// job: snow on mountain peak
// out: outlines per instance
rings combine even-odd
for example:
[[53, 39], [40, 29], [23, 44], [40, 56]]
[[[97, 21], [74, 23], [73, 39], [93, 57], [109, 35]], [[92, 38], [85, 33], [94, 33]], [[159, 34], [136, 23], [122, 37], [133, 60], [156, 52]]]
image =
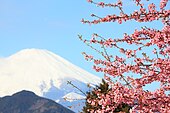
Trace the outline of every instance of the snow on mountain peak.
[[[40, 71], [45, 73], [48, 72], [47, 76], [48, 75], [51, 74], [50, 77], [60, 79], [70, 78], [78, 80], [85, 83], [92, 83], [97, 84], [99, 79], [99, 78], [91, 74], [76, 66], [72, 64], [66, 60], [59, 56], [47, 50], [35, 49], [24, 49], [26, 50], [21, 50], [21, 51], [9, 57], [10, 61], [13, 62], [22, 64], [24, 68], [29, 65], [30, 65], [29, 69], [31, 69], [34, 67], [34, 71], [34, 72], [38, 70], [36, 70], [35, 69], [37, 69]], [[29, 70], [31, 71], [33, 70]], [[53, 71], [53, 75], [52, 73]]]
[[85, 96], [78, 94], [74, 92], [71, 92], [67, 94], [62, 97], [64, 99], [68, 101], [72, 102], [78, 99], [81, 100], [81, 99], [85, 99]]
[[[68, 94], [72, 94], [77, 91], [78, 92], [76, 89], [71, 86], [68, 86], [67, 81], [71, 81], [76, 85], [83, 90], [88, 88], [86, 88], [86, 87], [88, 83], [96, 85], [97, 84], [102, 80], [99, 77], [95, 76], [76, 66], [68, 61], [57, 55], [47, 50], [37, 49], [25, 49], [20, 51], [15, 54], [8, 57], [0, 60], [0, 81], [1, 85], [0, 87], [1, 91], [0, 92], [0, 96], [10, 95], [16, 92], [23, 90], [28, 90], [32, 91], [41, 96], [44, 95], [53, 99], [58, 100], [63, 97], [63, 96]], [[54, 99], [54, 97], [50, 97], [50, 95], [56, 95]]]
[[25, 49], [21, 50], [18, 52], [10, 56], [9, 58], [16, 59], [28, 57], [39, 56], [39, 57], [43, 57], [42, 54], [50, 52], [50, 51], [43, 49], [36, 49], [33, 48], [29, 49]]

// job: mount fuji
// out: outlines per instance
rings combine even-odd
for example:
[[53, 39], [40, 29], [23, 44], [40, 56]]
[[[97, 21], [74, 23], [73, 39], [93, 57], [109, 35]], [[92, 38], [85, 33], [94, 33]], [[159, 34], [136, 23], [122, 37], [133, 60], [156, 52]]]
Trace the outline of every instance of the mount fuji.
[[64, 106], [68, 107], [69, 106], [71, 110], [77, 112], [81, 110], [83, 103], [82, 99], [86, 98], [85, 97], [82, 92], [78, 90], [74, 87], [68, 84], [67, 85], [67, 81], [70, 81], [76, 86], [84, 92], [88, 91], [90, 87], [87, 87], [87, 84], [91, 84], [89, 85], [94, 86], [101, 82], [101, 78], [91, 74], [84, 70], [76, 66], [68, 61], [57, 55], [47, 50], [35, 49], [24, 49], [8, 57], [0, 59], [0, 97], [13, 94], [22, 90], [25, 90], [32, 91], [36, 94], [56, 101]]

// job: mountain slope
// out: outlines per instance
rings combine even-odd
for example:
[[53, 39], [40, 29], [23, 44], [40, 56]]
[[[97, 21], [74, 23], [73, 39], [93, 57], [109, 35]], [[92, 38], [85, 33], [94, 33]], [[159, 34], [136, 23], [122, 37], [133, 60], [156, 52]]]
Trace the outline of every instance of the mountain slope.
[[[89, 82], [92, 86], [98, 84], [101, 80], [99, 77], [95, 76], [76, 66], [72, 64], [66, 60], [55, 54], [51, 52], [46, 50], [36, 49], [26, 49], [20, 51], [15, 54], [10, 56], [11, 57], [4, 58], [0, 60], [0, 96], [10, 95], [16, 92], [18, 92], [22, 90], [27, 90], [35, 92], [37, 95], [46, 97], [55, 100], [65, 106], [69, 106], [73, 104], [74, 103], [68, 103], [64, 102], [63, 97], [65, 97], [69, 94], [72, 93], [76, 93], [77, 95], [81, 95], [83, 96], [78, 96], [84, 98], [84, 95], [79, 91], [70, 85], [67, 84], [67, 81], [71, 81], [74, 85], [79, 87], [79, 88], [85, 92], [89, 90], [90, 89], [86, 86]], [[73, 97], [75, 96], [71, 96], [69, 97]]]
[[74, 113], [74, 112], [51, 100], [40, 97], [36, 95], [32, 92], [28, 91], [22, 91], [10, 96], [4, 97], [0, 99], [0, 113]]

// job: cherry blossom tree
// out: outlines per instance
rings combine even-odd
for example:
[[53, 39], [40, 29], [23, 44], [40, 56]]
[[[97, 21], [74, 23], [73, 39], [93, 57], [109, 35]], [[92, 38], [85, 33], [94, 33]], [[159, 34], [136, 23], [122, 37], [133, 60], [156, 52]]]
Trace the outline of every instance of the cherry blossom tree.
[[[83, 113], [89, 113], [89, 110], [94, 110], [94, 111], [102, 108], [102, 105], [94, 104], [90, 105], [92, 104], [88, 101], [90, 100], [94, 100], [95, 98], [95, 100], [99, 99], [100, 100], [98, 97], [98, 95], [99, 93], [105, 95], [109, 94], [108, 93], [111, 89], [112, 88], [108, 86], [110, 85], [103, 79], [102, 78], [102, 83], [101, 83], [92, 90], [88, 92], [87, 93], [85, 105], [83, 108]], [[114, 109], [114, 113], [122, 112], [129, 113], [130, 106], [124, 103], [121, 104]]]
[[[98, 98], [88, 99], [87, 102], [93, 106], [102, 106], [97, 109], [89, 109], [88, 111], [91, 113], [113, 113], [117, 107], [123, 103], [131, 106], [130, 113], [170, 113], [170, 93], [169, 95], [170, 87], [170, 10], [166, 7], [169, 2], [168, 0], [160, 0], [160, 5], [154, 4], [155, 0], [150, 1], [148, 0], [132, 0], [136, 5], [136, 10], [130, 13], [127, 13], [123, 6], [129, 1], [125, 1], [119, 0], [115, 3], [111, 3], [99, 2], [91, 0], [86, 0], [90, 3], [102, 8], [110, 7], [111, 8], [113, 7], [118, 9], [120, 13], [118, 14], [114, 14], [103, 17], [94, 14], [90, 15], [96, 19], [92, 20], [88, 20], [82, 19], [83, 23], [92, 25], [97, 24], [109, 22], [117, 22], [120, 24], [130, 21], [135, 21], [139, 23], [144, 23], [156, 21], [161, 22], [163, 27], [161, 29], [144, 26], [139, 29], [135, 29], [132, 34], [124, 33], [123, 37], [117, 38], [110, 38], [104, 37], [100, 34], [94, 33], [91, 39], [84, 39], [80, 34], [79, 36], [80, 40], [84, 42], [84, 43], [102, 56], [102, 58], [97, 58], [84, 52], [85, 59], [94, 63], [93, 68], [98, 72], [104, 73], [104, 77], [108, 82], [111, 88], [106, 94], [101, 93], [97, 89], [95, 92]], [[161, 84], [156, 90], [152, 91], [148, 90], [144, 90], [144, 87], [149, 84], [152, 84], [153, 82], [157, 82]], [[121, 53], [117, 55], [113, 54], [110, 54], [110, 49], [115, 50], [117, 50]], [[148, 2], [149, 4], [144, 4], [144, 2]], [[99, 50], [98, 46], [102, 47]]]

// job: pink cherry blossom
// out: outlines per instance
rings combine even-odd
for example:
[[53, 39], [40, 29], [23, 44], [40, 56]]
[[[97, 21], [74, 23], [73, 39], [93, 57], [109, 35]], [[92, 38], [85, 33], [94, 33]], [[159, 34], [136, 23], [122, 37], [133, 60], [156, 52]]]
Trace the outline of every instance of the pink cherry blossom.
[[[107, 38], [95, 33], [93, 35], [91, 40], [86, 39], [82, 40], [86, 44], [103, 57], [98, 59], [94, 56], [88, 55], [84, 52], [85, 59], [94, 63], [93, 69], [98, 72], [103, 72], [105, 76], [104, 77], [108, 82], [111, 88], [105, 95], [99, 90], [95, 92], [98, 97], [92, 100], [87, 100], [87, 102], [93, 106], [102, 106], [97, 109], [89, 109], [89, 113], [113, 113], [115, 109], [123, 103], [131, 106], [130, 113], [170, 113], [170, 96], [166, 93], [170, 91], [170, 9], [165, 7], [169, 1], [167, 0], [160, 0], [159, 7], [154, 3], [147, 5], [143, 4], [141, 0], [133, 0], [138, 10], [133, 11], [130, 13], [126, 13], [123, 2], [119, 0], [115, 3], [96, 2], [91, 0], [87, 1], [102, 8], [109, 7], [113, 7], [118, 9], [121, 12], [117, 14], [109, 14], [104, 17], [100, 17], [94, 14], [90, 15], [95, 19], [91, 21], [83, 19], [82, 20], [83, 23], [92, 24], [96, 24], [110, 22], [117, 22], [121, 24], [128, 21], [135, 21], [139, 23], [158, 21], [163, 25], [162, 29], [154, 28], [150, 28], [145, 26], [140, 29], [136, 29], [133, 33], [129, 34], [125, 33], [122, 37], [114, 38]], [[157, 87], [155, 91], [150, 91], [144, 90], [144, 87], [149, 84], [155, 82], [159, 82], [161, 87]], [[111, 81], [111, 77], [116, 78], [117, 82]], [[121, 53], [118, 55], [114, 54], [114, 51], [118, 51]]]

